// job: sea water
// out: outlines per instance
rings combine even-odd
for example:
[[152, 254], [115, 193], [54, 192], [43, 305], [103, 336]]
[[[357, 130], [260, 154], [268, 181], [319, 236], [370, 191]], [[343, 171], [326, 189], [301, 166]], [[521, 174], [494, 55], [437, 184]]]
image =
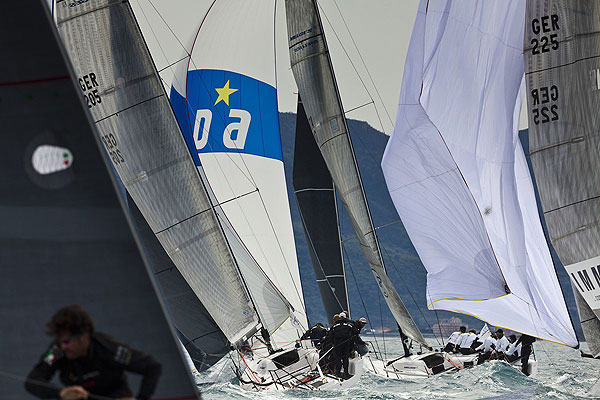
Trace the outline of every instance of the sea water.
[[[537, 341], [534, 345], [534, 352], [538, 365], [537, 376], [528, 377], [504, 362], [494, 361], [478, 366], [450, 374], [444, 374], [427, 378], [401, 379], [391, 379], [383, 378], [364, 372], [358, 384], [354, 387], [346, 390], [326, 391], [310, 391], [299, 389], [280, 391], [265, 391], [257, 392], [245, 390], [240, 387], [230, 367], [232, 362], [224, 358], [210, 370], [202, 373], [199, 386], [204, 399], [258, 399], [262, 400], [279, 399], [485, 399], [566, 399], [591, 398], [588, 390], [600, 377], [600, 360], [579, 357], [579, 351], [564, 346], [543, 341]], [[398, 338], [385, 338], [385, 346], [389, 358], [402, 354], [402, 347]], [[435, 348], [440, 346], [435, 339], [428, 339]], [[381, 350], [383, 338], [377, 338]], [[583, 342], [582, 349], [587, 350], [587, 346]]]

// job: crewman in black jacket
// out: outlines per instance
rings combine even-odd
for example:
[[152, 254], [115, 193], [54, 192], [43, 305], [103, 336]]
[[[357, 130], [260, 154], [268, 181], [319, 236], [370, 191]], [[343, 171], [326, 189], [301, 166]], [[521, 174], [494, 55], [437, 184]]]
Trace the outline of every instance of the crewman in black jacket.
[[530, 336], [523, 333], [519, 338], [515, 344], [515, 346], [522, 345], [521, 352], [521, 360], [522, 366], [521, 370], [525, 375], [529, 376], [529, 372], [528, 363], [532, 350], [532, 344], [536, 341], [535, 337]]
[[[29, 374], [25, 386], [27, 391], [39, 398], [84, 399], [90, 394], [120, 399], [134, 399], [127, 381], [125, 371], [133, 372], [144, 376], [136, 399], [144, 400], [150, 399], [157, 385], [161, 372], [161, 365], [152, 357], [115, 340], [107, 335], [94, 331], [93, 323], [88, 313], [78, 305], [71, 305], [59, 309], [47, 324], [47, 334], [56, 338]], [[56, 372], [59, 372], [61, 382], [66, 386], [62, 389], [53, 387], [49, 383]]]
[[300, 339], [302, 340], [306, 340], [310, 339], [313, 343], [314, 347], [320, 349], [322, 345], [324, 340], [328, 333], [328, 331], [321, 323], [317, 323], [317, 324], [304, 333]]
[[[354, 341], [358, 335], [358, 331], [352, 322], [347, 319], [346, 314], [342, 312], [339, 319], [331, 328], [330, 333], [332, 339], [333, 349], [335, 360], [335, 369], [339, 377], [346, 379], [351, 378], [348, 370], [349, 362], [349, 357], [354, 345]], [[341, 372], [343, 366], [344, 373]]]

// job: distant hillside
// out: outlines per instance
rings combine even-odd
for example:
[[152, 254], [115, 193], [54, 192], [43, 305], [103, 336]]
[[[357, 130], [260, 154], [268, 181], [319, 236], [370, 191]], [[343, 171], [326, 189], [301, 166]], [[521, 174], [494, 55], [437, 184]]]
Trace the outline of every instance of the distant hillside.
[[[349, 126], [361, 174], [367, 195], [375, 227], [386, 226], [377, 231], [388, 272], [400, 295], [419, 328], [425, 333], [431, 332], [432, 326], [440, 320], [455, 316], [458, 314], [442, 311], [434, 312], [427, 310], [425, 295], [426, 272], [401, 223], [389, 196], [380, 166], [380, 163], [388, 137], [363, 121], [349, 120]], [[386, 326], [394, 330], [395, 322], [383, 299], [355, 238], [344, 242], [345, 265], [347, 269], [348, 287], [352, 317], [357, 318], [367, 315], [372, 327]], [[293, 223], [305, 301], [311, 323], [327, 322], [315, 280], [309, 254], [292, 187], [288, 186], [288, 195], [290, 199]], [[283, 145], [283, 153], [287, 180], [291, 182], [295, 126], [295, 113], [280, 113], [280, 123]], [[564, 269], [560, 265], [559, 274], [571, 313], [576, 318], [577, 312], [569, 281]], [[354, 235], [351, 225], [346, 215], [342, 212], [342, 239], [350, 238]], [[462, 315], [458, 316], [467, 324], [476, 329], [482, 327], [482, 322], [472, 317]]]

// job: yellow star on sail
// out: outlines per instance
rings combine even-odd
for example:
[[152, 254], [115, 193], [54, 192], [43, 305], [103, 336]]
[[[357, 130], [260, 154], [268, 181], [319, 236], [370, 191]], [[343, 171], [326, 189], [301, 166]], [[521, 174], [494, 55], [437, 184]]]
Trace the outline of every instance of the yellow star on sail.
[[215, 89], [219, 95], [214, 105], [215, 107], [222, 99], [229, 107], [229, 96], [233, 93], [240, 89], [233, 89], [229, 87], [230, 82], [229, 79], [223, 88], [215, 88]]

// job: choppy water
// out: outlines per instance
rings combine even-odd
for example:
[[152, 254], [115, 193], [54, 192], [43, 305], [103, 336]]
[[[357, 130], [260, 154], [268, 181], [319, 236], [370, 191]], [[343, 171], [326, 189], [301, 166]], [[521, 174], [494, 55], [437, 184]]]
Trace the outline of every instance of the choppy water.
[[[258, 393], [240, 389], [226, 359], [221, 361], [214, 369], [203, 373], [200, 387], [204, 399], [327, 399], [481, 399], [566, 399], [591, 398], [588, 390], [600, 376], [600, 361], [580, 357], [578, 351], [560, 345], [539, 341], [534, 344], [535, 355], [538, 362], [538, 372], [535, 378], [526, 377], [517, 370], [505, 363], [496, 361], [455, 373], [421, 379], [407, 379], [401, 380], [381, 378], [365, 372], [357, 386], [343, 391], [308, 391], [300, 389], [274, 392], [265, 391]], [[388, 354], [393, 355], [402, 353], [399, 340], [387, 339], [386, 344]], [[587, 349], [585, 342], [582, 348]]]

